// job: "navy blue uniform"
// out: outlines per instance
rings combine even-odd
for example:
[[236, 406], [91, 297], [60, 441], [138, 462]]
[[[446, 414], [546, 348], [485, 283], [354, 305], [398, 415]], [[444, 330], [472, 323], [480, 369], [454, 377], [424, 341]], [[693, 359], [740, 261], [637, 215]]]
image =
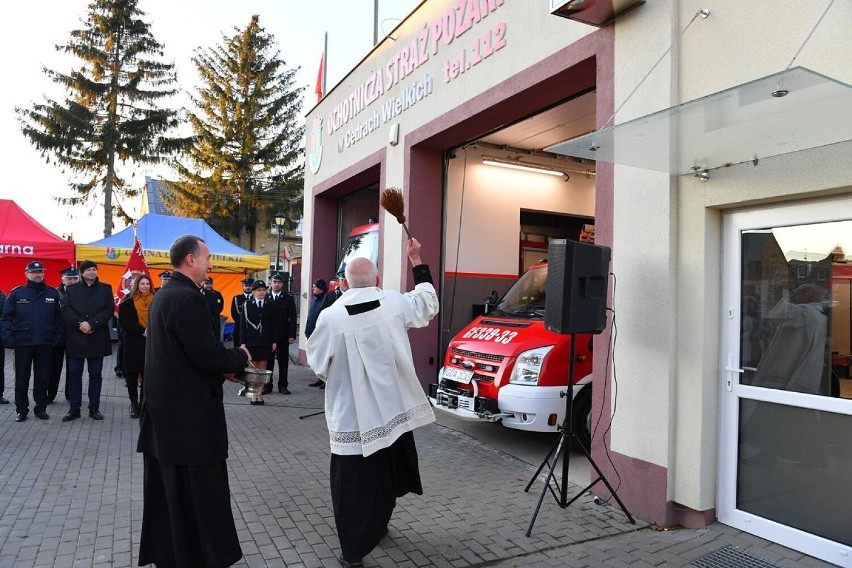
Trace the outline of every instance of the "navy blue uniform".
[[[267, 369], [274, 372], [276, 359], [279, 365], [278, 388], [280, 393], [288, 390], [289, 340], [297, 338], [297, 316], [295, 303], [291, 295], [283, 292], [276, 295], [271, 291], [267, 296], [266, 300], [273, 304], [275, 308], [273, 315], [276, 321], [276, 328], [278, 335], [276, 342], [278, 347], [268, 362]], [[273, 387], [271, 381], [267, 389], [269, 390]]]
[[51, 356], [51, 347], [62, 342], [64, 338], [65, 330], [60, 307], [60, 296], [57, 290], [40, 282], [29, 281], [24, 285], [13, 289], [3, 306], [0, 324], [4, 348], [15, 348], [15, 397], [16, 411], [25, 416], [30, 408], [28, 394], [30, 374], [33, 374], [33, 396], [36, 413], [45, 412], [47, 401], [48, 376]]

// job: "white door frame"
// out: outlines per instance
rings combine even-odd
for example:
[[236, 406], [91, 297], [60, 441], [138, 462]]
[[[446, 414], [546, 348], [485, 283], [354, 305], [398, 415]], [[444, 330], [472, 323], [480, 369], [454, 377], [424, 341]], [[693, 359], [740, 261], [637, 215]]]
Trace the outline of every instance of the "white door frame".
[[722, 282], [720, 370], [720, 419], [717, 502], [717, 517], [720, 522], [778, 543], [843, 567], [852, 568], [852, 548], [737, 509], [736, 504], [739, 420], [739, 400], [743, 398], [852, 415], [852, 401], [835, 398], [749, 386], [740, 384], [739, 362], [741, 261], [741, 232], [747, 230], [845, 220], [852, 218], [852, 196], [846, 195], [823, 200], [791, 203], [750, 209], [727, 213], [723, 217], [722, 246]]

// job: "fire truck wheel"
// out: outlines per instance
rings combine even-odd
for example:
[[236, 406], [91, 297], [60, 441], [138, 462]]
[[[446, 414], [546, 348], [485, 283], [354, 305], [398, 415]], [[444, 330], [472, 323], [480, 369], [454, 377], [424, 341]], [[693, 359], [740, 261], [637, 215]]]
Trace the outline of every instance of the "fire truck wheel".
[[576, 434], [581, 444], [589, 451], [591, 444], [591, 421], [592, 399], [592, 390], [591, 385], [586, 385], [575, 397], [572, 410], [572, 429]]

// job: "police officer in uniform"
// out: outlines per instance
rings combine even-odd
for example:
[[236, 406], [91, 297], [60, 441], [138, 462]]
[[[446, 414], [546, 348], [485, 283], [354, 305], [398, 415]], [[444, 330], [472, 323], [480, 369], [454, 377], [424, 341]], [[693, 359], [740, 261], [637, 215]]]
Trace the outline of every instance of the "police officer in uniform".
[[39, 419], [46, 420], [50, 417], [46, 412], [48, 380], [52, 346], [64, 340], [65, 329], [61, 311], [59, 291], [44, 284], [45, 267], [40, 261], [34, 261], [27, 264], [25, 271], [27, 282], [11, 291], [0, 315], [0, 326], [4, 348], [15, 349], [15, 386], [16, 422], [26, 421], [29, 411], [28, 392], [31, 372], [33, 376], [34, 415]]
[[155, 288], [155, 292], [160, 290], [160, 289], [170, 282], [172, 275], [171, 271], [164, 271], [159, 275], [160, 281], [160, 287]]
[[[50, 369], [48, 377], [48, 387], [47, 392], [48, 404], [53, 403], [58, 393], [58, 390], [62, 372], [65, 361], [65, 342], [63, 338], [62, 342], [52, 347]], [[62, 283], [57, 287], [61, 300], [63, 300], [68, 287], [79, 282], [79, 273], [74, 266], [60, 271], [62, 278]], [[68, 399], [67, 386], [64, 398]]]
[[[278, 272], [271, 277], [271, 290], [266, 299], [274, 306], [273, 317], [276, 323], [276, 328], [278, 335], [276, 340], [277, 348], [268, 361], [267, 369], [274, 371], [276, 360], [279, 364], [278, 393], [289, 395], [288, 384], [289, 347], [296, 340], [297, 318], [295, 303], [291, 295], [283, 291], [284, 283], [284, 277]], [[272, 391], [272, 381], [264, 387], [264, 395]]]

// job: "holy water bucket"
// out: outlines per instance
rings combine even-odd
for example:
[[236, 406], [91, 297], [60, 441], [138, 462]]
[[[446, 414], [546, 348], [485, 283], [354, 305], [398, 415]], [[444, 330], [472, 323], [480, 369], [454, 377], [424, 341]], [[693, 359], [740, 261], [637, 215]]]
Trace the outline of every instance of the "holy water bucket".
[[245, 368], [241, 374], [240, 378], [240, 382], [246, 386], [246, 396], [257, 396], [262, 394], [264, 386], [271, 381], [272, 371], [265, 369], [259, 369], [250, 366]]

